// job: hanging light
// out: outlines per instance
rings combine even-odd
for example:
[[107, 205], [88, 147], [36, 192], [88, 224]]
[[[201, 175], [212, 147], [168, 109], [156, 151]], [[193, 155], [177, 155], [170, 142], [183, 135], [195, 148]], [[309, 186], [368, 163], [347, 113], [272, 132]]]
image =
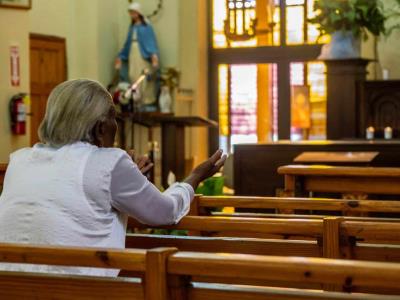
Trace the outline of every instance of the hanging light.
[[246, 41], [251, 39], [255, 37], [257, 33], [257, 18], [252, 18], [255, 14], [256, 6], [256, 0], [226, 0], [227, 12], [227, 18], [225, 21], [225, 34], [229, 42], [230, 41]]

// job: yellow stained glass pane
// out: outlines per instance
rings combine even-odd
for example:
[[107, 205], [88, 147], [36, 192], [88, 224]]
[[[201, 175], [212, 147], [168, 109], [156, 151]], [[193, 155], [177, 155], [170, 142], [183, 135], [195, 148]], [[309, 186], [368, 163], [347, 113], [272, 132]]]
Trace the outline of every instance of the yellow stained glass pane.
[[[320, 62], [299, 63], [291, 63], [291, 78], [292, 92], [296, 92], [300, 95], [303, 90], [305, 95], [308, 95], [306, 101], [309, 103], [302, 108], [298, 105], [292, 107], [292, 139], [297, 140], [305, 138], [305, 131], [309, 139], [314, 140], [326, 139], [326, 116], [327, 94], [326, 67], [324, 63]], [[308, 122], [299, 122], [299, 120], [305, 120], [305, 116], [308, 118]], [[293, 105], [293, 95], [292, 93], [292, 105]], [[293, 116], [297, 116], [297, 118], [293, 118]]]
[[326, 65], [321, 62], [311, 62], [307, 64], [308, 70], [308, 84], [310, 87], [311, 118], [312, 125], [310, 132], [310, 139], [326, 139], [326, 129], [327, 107], [327, 93], [326, 70]]
[[289, 6], [286, 8], [287, 30], [287, 44], [290, 45], [304, 44], [305, 39], [304, 34], [304, 26], [305, 22], [304, 17], [304, 6]]
[[326, 65], [321, 62], [309, 62], [308, 65], [308, 84], [311, 88], [310, 92], [311, 98], [311, 102], [317, 102], [326, 101], [327, 94], [326, 71]]
[[281, 31], [280, 22], [280, 10], [279, 5], [275, 5], [275, 7], [272, 14], [273, 14], [273, 25], [274, 23], [273, 32], [273, 45], [280, 45], [280, 29]]
[[220, 135], [225, 136], [229, 136], [229, 102], [228, 79], [228, 65], [219, 65], [218, 69], [219, 75], [218, 98], [219, 96], [219, 119], [220, 131]]
[[226, 48], [227, 46], [227, 42], [226, 37], [224, 31], [224, 22], [227, 18], [226, 1], [224, 0], [213, 0], [213, 43], [214, 48]]
[[[236, 14], [232, 11], [228, 12], [226, 0], [213, 0], [212, 12], [213, 40], [213, 48], [229, 48], [250, 47], [274, 45], [278, 45], [280, 40], [279, 31], [279, 19], [280, 21], [279, 9], [275, 11], [273, 0], [260, 0], [254, 2], [249, 8], [245, 1], [236, 3], [247, 7], [245, 10], [237, 10]], [[235, 27], [237, 29], [235, 33], [241, 35], [248, 31], [252, 32], [251, 25], [254, 19], [258, 20], [257, 30], [261, 30], [257, 34], [259, 35], [260, 39], [256, 37], [242, 41], [229, 39], [225, 33], [225, 21], [229, 21], [231, 32]], [[269, 31], [273, 22], [275, 25], [273, 32]], [[261, 11], [260, 16], [256, 13]], [[269, 37], [266, 40], [265, 36]]]

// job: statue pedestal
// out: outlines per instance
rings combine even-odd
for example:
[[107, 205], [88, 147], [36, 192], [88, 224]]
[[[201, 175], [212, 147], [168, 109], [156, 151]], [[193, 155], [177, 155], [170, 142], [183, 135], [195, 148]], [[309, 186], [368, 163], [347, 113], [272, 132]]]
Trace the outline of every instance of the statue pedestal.
[[347, 59], [343, 60], [324, 60], [327, 67], [327, 140], [339, 140], [357, 137], [358, 119], [357, 87], [357, 83], [366, 80], [367, 71], [366, 68], [370, 61], [365, 59]]

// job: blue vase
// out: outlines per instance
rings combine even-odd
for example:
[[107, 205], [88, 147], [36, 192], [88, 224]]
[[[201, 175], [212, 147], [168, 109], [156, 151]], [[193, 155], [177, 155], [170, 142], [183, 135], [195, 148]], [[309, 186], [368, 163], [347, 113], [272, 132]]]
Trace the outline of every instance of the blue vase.
[[331, 38], [331, 42], [328, 44], [323, 46], [321, 54], [319, 59], [352, 59], [361, 57], [361, 41], [359, 38], [355, 38], [352, 32], [346, 31], [339, 31], [332, 34]]

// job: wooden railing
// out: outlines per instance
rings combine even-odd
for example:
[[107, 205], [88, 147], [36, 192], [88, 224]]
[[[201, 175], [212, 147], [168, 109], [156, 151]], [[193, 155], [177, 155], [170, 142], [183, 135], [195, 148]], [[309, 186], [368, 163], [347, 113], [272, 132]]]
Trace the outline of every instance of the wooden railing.
[[[320, 198], [287, 198], [265, 197], [226, 196], [196, 196], [191, 205], [191, 215], [200, 215], [207, 216], [211, 215], [220, 216], [230, 216], [268, 218], [287, 218], [320, 219], [327, 216], [322, 213], [333, 212], [340, 212], [348, 220], [360, 220], [373, 221], [373, 218], [357, 217], [351, 215], [356, 215], [372, 213], [396, 213], [400, 214], [400, 201], [361, 200], [322, 199]], [[234, 213], [232, 214], [215, 212], [215, 209], [220, 209], [226, 207], [231, 207], [235, 209], [242, 209], [253, 210], [253, 213]], [[313, 215], [293, 214], [295, 210], [313, 212]], [[273, 209], [276, 213], [259, 213], [259, 210]], [[391, 218], [390, 222], [400, 222], [400, 219]], [[314, 213], [318, 211], [319, 216]], [[286, 213], [291, 211], [291, 214]]]

